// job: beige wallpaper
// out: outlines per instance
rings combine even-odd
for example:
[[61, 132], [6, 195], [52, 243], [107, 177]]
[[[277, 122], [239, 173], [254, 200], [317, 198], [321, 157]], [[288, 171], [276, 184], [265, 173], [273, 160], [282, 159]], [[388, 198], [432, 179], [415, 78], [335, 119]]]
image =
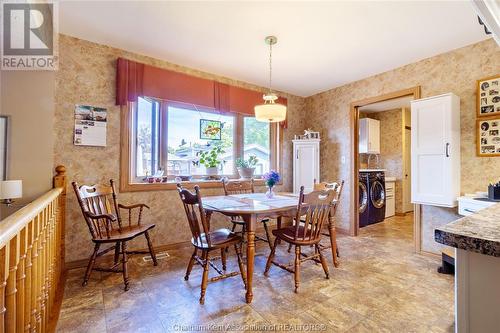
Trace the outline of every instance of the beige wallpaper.
[[[352, 187], [350, 151], [352, 143], [350, 124], [349, 104], [358, 100], [420, 85], [422, 96], [425, 97], [452, 92], [461, 98], [461, 192], [472, 192], [484, 190], [490, 180], [499, 177], [500, 157], [482, 158], [476, 157], [475, 132], [475, 116], [476, 80], [485, 77], [500, 73], [500, 49], [493, 39], [484, 41], [411, 64], [371, 77], [342, 86], [307, 98], [306, 107], [310, 115], [307, 119], [309, 127], [320, 131], [322, 136], [321, 153], [321, 179], [346, 179], [346, 187], [338, 218], [339, 225], [345, 229], [349, 228], [350, 214], [354, 208], [350, 191]], [[433, 212], [423, 209], [423, 225], [427, 227], [426, 221], [430, 219]], [[342, 157], [346, 159], [345, 164], [341, 163]]]
[[[55, 114], [55, 130], [54, 165], [62, 164], [67, 167], [68, 180], [91, 184], [119, 178], [119, 154], [120, 136], [119, 107], [115, 106], [115, 62], [118, 57], [124, 57], [156, 66], [175, 70], [206, 78], [215, 79], [219, 81], [262, 91], [264, 89], [244, 83], [183, 67], [163, 61], [67, 36], [60, 35], [60, 68], [56, 75]], [[154, 244], [158, 246], [188, 241], [190, 233], [176, 190], [129, 193], [120, 193], [119, 198], [124, 203], [142, 202], [151, 206], [151, 210], [145, 213], [145, 221], [156, 223], [156, 227], [152, 234]], [[108, 108], [108, 117], [107, 148], [73, 146], [73, 114], [75, 104], [88, 104]], [[67, 262], [89, 257], [92, 248], [89, 234], [73, 193], [69, 191], [67, 209], [67, 227], [66, 234]], [[288, 128], [284, 133], [285, 140], [283, 146], [284, 158], [283, 165], [284, 189], [291, 190], [292, 178], [291, 167], [292, 163], [291, 142], [292, 135], [301, 133], [304, 128], [303, 106], [304, 102], [303, 98], [285, 94], [280, 94], [288, 98]], [[203, 194], [222, 194], [221, 190], [203, 190]], [[140, 247], [146, 246], [141, 239]]]
[[[395, 200], [395, 210], [399, 213], [403, 212], [402, 205], [402, 192], [403, 162], [403, 135], [402, 128], [403, 118], [401, 109], [370, 113], [361, 115], [359, 117], [366, 117], [378, 120], [380, 121], [380, 168], [386, 169], [385, 173], [386, 177], [396, 177]], [[360, 154], [360, 166], [367, 165], [367, 154]]]

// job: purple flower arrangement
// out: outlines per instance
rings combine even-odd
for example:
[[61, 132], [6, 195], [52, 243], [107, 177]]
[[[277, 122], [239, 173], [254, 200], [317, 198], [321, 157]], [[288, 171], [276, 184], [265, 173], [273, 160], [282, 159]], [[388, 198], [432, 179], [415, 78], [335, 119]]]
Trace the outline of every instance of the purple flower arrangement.
[[281, 178], [278, 172], [274, 170], [271, 170], [271, 171], [265, 174], [264, 173], [263, 179], [264, 179], [267, 186], [271, 188], [273, 187], [279, 182]]

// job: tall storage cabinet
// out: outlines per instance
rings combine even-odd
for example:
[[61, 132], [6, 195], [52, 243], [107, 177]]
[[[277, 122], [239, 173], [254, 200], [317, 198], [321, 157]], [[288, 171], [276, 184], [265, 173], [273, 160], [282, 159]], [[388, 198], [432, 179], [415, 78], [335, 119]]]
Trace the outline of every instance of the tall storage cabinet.
[[412, 180], [412, 203], [448, 207], [457, 207], [457, 199], [460, 195], [460, 100], [456, 95], [449, 93], [443, 95], [417, 100], [411, 102], [411, 158]]
[[359, 120], [359, 153], [380, 154], [380, 121], [375, 119], [367, 118], [363, 118]]
[[320, 157], [319, 149], [320, 139], [306, 139], [304, 140], [293, 140], [293, 189], [294, 193], [300, 193], [300, 187], [303, 186], [306, 192], [312, 191], [314, 186], [314, 180], [319, 181], [320, 169], [319, 170]]

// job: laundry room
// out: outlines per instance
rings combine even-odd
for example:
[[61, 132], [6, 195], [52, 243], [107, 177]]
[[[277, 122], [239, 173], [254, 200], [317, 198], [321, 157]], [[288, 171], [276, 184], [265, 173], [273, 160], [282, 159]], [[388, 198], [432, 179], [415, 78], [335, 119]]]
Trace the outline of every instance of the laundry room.
[[359, 204], [358, 203], [359, 227], [361, 228], [385, 221], [388, 227], [396, 227], [400, 225], [412, 232], [407, 226], [411, 226], [413, 221], [413, 204], [411, 204], [411, 123], [410, 102], [413, 98], [411, 95], [380, 101], [359, 107], [358, 126], [359, 131], [358, 154]]

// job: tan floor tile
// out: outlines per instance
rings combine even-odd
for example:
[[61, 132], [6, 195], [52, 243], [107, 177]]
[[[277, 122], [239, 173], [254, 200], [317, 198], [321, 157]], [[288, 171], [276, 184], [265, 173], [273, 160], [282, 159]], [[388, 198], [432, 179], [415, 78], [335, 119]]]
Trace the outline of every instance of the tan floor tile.
[[[245, 304], [245, 291], [240, 276], [208, 284], [204, 306], [198, 303], [202, 270], [198, 265], [194, 267], [189, 281], [184, 281], [185, 268], [192, 250], [188, 248], [171, 250], [168, 258], [160, 260], [157, 268], [143, 261], [140, 256], [133, 256], [129, 262], [131, 289], [124, 293], [121, 274], [93, 272], [87, 286], [81, 287], [84, 269], [69, 270], [57, 332], [162, 332], [207, 330], [208, 325], [214, 325], [214, 329], [240, 329], [254, 332], [279, 329], [280, 325], [316, 325], [328, 332], [452, 332], [454, 327], [453, 308], [453, 277], [435, 273], [439, 263], [435, 258], [418, 255], [413, 252], [411, 216], [390, 218], [384, 222], [361, 229], [359, 237], [338, 236], [341, 266], [334, 269], [331, 260], [331, 251], [325, 251], [330, 271], [330, 280], [325, 279], [321, 266], [308, 261], [301, 266], [301, 283], [298, 294], [294, 293], [293, 275], [274, 266], [266, 278], [263, 273], [269, 249], [266, 244], [258, 242], [254, 278], [254, 300], [251, 305]], [[283, 243], [277, 250], [277, 260], [285, 263], [293, 260], [293, 255], [287, 252], [287, 246]], [[228, 270], [237, 270], [237, 263], [231, 250], [228, 257]], [[102, 264], [110, 263], [107, 258]]]

